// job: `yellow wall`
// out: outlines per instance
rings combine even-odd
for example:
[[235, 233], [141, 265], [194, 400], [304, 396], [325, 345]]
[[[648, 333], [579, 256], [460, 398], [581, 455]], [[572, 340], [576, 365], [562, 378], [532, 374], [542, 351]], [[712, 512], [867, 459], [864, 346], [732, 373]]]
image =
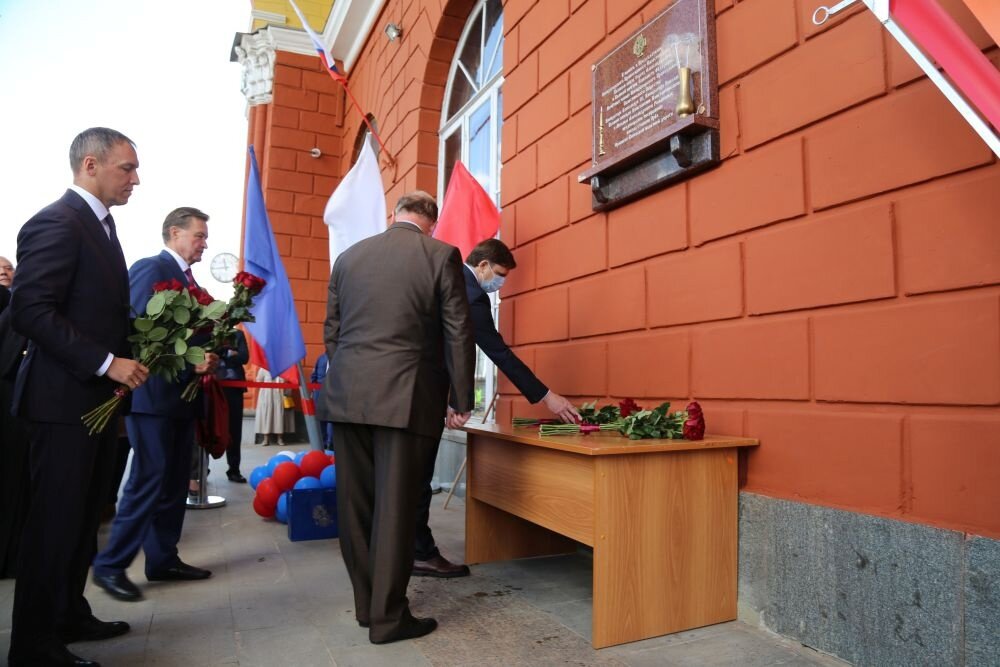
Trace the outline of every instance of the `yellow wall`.
[[[323, 32], [333, 4], [333, 0], [296, 0], [298, 6], [309, 22], [312, 29], [319, 34]], [[292, 28], [302, 28], [301, 23], [287, 0], [251, 0], [252, 9], [284, 15], [286, 19], [285, 26]], [[254, 20], [252, 29], [256, 30], [267, 25], [266, 21]]]

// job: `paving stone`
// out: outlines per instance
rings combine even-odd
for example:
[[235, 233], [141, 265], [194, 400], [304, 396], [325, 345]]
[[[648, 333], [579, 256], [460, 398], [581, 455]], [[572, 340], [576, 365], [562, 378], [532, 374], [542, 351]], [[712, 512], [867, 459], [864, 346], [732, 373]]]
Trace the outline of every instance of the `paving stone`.
[[[127, 572], [147, 596], [141, 603], [122, 603], [89, 584], [86, 593], [98, 618], [129, 621], [133, 631], [113, 640], [74, 645], [74, 650], [109, 667], [233, 665], [340, 667], [458, 666], [579, 665], [610, 666], [691, 664], [696, 655], [704, 666], [742, 664], [730, 662], [735, 650], [760, 658], [758, 664], [793, 665], [827, 665], [837, 663], [742, 623], [723, 624], [596, 651], [590, 646], [592, 558], [589, 548], [567, 556], [475, 565], [472, 577], [455, 579], [413, 578], [407, 592], [415, 615], [437, 617], [439, 629], [425, 638], [379, 646], [370, 644], [367, 631], [356, 625], [351, 587], [336, 540], [289, 542], [285, 526], [258, 518], [249, 506], [254, 493], [245, 485], [230, 484], [224, 480], [225, 465], [213, 461], [212, 489], [228, 498], [225, 508], [189, 511], [179, 552], [186, 561], [214, 570], [209, 581], [146, 583], [141, 553]], [[464, 500], [457, 498], [444, 510], [444, 494], [435, 495], [430, 518], [440, 550], [450, 559], [461, 562], [464, 549]], [[0, 665], [4, 664], [9, 641], [13, 581], [0, 579]], [[279, 450], [246, 444], [243, 451], [245, 475]], [[287, 448], [302, 451], [305, 444]]]

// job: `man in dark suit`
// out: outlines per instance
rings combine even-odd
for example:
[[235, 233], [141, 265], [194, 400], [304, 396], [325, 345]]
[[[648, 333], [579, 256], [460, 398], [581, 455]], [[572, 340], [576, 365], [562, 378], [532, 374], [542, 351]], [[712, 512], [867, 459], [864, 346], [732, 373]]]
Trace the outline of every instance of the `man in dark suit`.
[[[509, 272], [516, 267], [515, 259], [507, 246], [497, 239], [488, 239], [476, 245], [466, 258], [464, 268], [465, 287], [473, 326], [475, 344], [484, 352], [532, 404], [542, 401], [551, 412], [566, 423], [573, 423], [579, 420], [579, 412], [566, 398], [548, 389], [517, 356], [509, 347], [496, 329], [492, 313], [492, 306], [488, 293], [499, 290]], [[426, 463], [417, 514], [415, 557], [412, 575], [445, 578], [469, 576], [469, 569], [466, 565], [453, 563], [440, 554], [428, 523], [432, 491], [431, 487], [436, 459], [436, 450]]]
[[[133, 394], [131, 413], [125, 421], [133, 453], [131, 468], [110, 532], [108, 543], [94, 560], [94, 582], [115, 598], [126, 601], [142, 599], [141, 592], [124, 572], [142, 547], [145, 554], [145, 574], [148, 581], [208, 579], [210, 571], [188, 565], [179, 559], [177, 547], [182, 531], [196, 418], [201, 401], [186, 401], [180, 396], [193, 374], [215, 373], [218, 356], [211, 353], [205, 362], [180, 374], [175, 383], [156, 376]], [[197, 287], [189, 266], [199, 261], [208, 243], [207, 215], [195, 208], [181, 207], [168, 214], [162, 226], [162, 236], [166, 247], [159, 255], [139, 260], [129, 270], [132, 308], [138, 313], [144, 313], [155, 283], [173, 279], [184, 285]], [[198, 344], [197, 333], [191, 342]]]
[[[246, 483], [247, 479], [240, 473], [244, 393], [248, 390], [244, 387], [224, 387], [223, 392], [226, 398], [228, 410], [228, 428], [231, 440], [226, 450], [227, 466], [228, 464], [227, 477], [231, 482]], [[220, 360], [216, 375], [219, 380], [245, 381], [246, 377], [244, 365], [249, 362], [249, 353], [246, 339], [242, 331], [236, 329], [232, 338], [219, 352]]]
[[393, 225], [384, 232], [359, 242], [339, 256], [331, 274], [324, 336], [330, 364], [319, 406], [321, 418], [334, 422], [337, 441], [338, 486], [337, 495], [341, 549], [354, 590], [357, 621], [369, 629], [370, 641], [379, 644], [426, 635], [438, 625], [434, 619], [412, 617], [406, 593], [414, 556], [415, 513], [425, 462], [436, 450], [445, 420], [451, 428], [462, 427], [469, 417], [473, 401], [474, 349], [467, 301], [463, 292], [461, 260], [457, 249], [427, 236], [437, 219], [437, 203], [425, 192], [405, 194], [396, 205]]
[[108, 638], [128, 632], [128, 623], [96, 620], [83, 594], [89, 565], [96, 550], [96, 534], [112, 471], [116, 428], [89, 435], [80, 417], [110, 398], [120, 383], [134, 390], [145, 382], [149, 370], [129, 357], [129, 305], [126, 266], [109, 207], [125, 204], [139, 181], [134, 144], [121, 133], [105, 128], [90, 128], [76, 137], [69, 150], [74, 183], [62, 198], [38, 212], [21, 228], [18, 238], [18, 270], [10, 306], [12, 328], [31, 341], [18, 371], [13, 398], [13, 412], [27, 422], [30, 440], [31, 498], [19, 556], [9, 657], [10, 665], [97, 665], [70, 653], [65, 644], [82, 640]]

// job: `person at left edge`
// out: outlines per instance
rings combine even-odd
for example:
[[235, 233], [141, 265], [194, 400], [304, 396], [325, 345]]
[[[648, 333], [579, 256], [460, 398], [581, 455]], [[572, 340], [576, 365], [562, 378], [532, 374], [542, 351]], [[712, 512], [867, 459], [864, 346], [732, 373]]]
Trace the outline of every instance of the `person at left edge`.
[[117, 434], [114, 428], [90, 435], [80, 417], [110, 398], [119, 383], [135, 389], [145, 382], [149, 370], [129, 357], [129, 303], [126, 265], [109, 208], [126, 204], [138, 182], [138, 160], [133, 142], [122, 133], [106, 128], [89, 128], [73, 139], [69, 154], [74, 183], [60, 199], [41, 210], [22, 226], [18, 236], [17, 273], [10, 307], [12, 329], [31, 341], [16, 376], [11, 411], [26, 421], [30, 439], [31, 497], [21, 543], [13, 606], [9, 665], [98, 665], [67, 650], [66, 643], [114, 637], [130, 630], [127, 622], [104, 622], [95, 618], [83, 593], [89, 566], [96, 549], [96, 535], [112, 472], [112, 455]]
[[[192, 448], [194, 444], [195, 424], [203, 401], [186, 401], [180, 396], [194, 374], [215, 373], [219, 357], [210, 352], [203, 364], [188, 367], [174, 382], [155, 376], [133, 394], [131, 412], [126, 418], [126, 425], [133, 452], [131, 469], [111, 527], [107, 545], [94, 558], [93, 579], [96, 584], [118, 600], [137, 601], [143, 595], [125, 573], [141, 547], [145, 554], [145, 574], [148, 581], [205, 579], [212, 575], [210, 571], [186, 564], [177, 556], [184, 518]], [[138, 313], [144, 313], [155, 283], [175, 279], [183, 285], [197, 286], [189, 267], [200, 260], [207, 245], [209, 216], [195, 208], [183, 207], [170, 212], [163, 223], [162, 236], [166, 247], [159, 255], [138, 260], [129, 270], [132, 308]], [[193, 346], [207, 341], [206, 334], [197, 334], [189, 341]]]

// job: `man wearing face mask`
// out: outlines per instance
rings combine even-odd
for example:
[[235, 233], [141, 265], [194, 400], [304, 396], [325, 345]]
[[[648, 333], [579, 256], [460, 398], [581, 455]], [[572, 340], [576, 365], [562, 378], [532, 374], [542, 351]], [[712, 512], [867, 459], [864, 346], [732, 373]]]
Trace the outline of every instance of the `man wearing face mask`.
[[[475, 343], [496, 365], [532, 404], [542, 401], [553, 414], [566, 423], [575, 423], [580, 418], [577, 409], [565, 398], [547, 388], [507, 345], [495, 327], [489, 293], [499, 290], [509, 272], [517, 266], [514, 258], [507, 246], [497, 239], [491, 239], [478, 243], [465, 259], [464, 271], [467, 298], [469, 303]], [[415, 557], [413, 575], [448, 578], [470, 575], [468, 565], [452, 563], [440, 554], [428, 525], [429, 511], [432, 493], [431, 488], [435, 460], [431, 458], [418, 507]]]

